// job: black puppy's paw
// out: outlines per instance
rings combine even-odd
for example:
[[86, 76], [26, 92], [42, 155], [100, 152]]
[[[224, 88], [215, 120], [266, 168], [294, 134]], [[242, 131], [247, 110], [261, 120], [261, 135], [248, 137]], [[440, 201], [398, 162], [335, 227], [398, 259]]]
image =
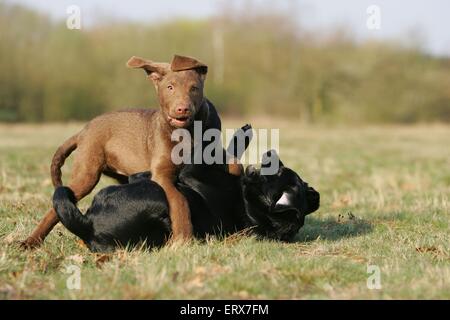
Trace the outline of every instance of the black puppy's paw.
[[227, 149], [227, 153], [231, 155], [236, 159], [240, 159], [245, 151], [248, 147], [253, 137], [253, 132], [251, 124], [246, 124], [235, 132], [233, 136]]
[[252, 126], [250, 124], [246, 124], [242, 127], [240, 128], [245, 132], [248, 130], [252, 129]]

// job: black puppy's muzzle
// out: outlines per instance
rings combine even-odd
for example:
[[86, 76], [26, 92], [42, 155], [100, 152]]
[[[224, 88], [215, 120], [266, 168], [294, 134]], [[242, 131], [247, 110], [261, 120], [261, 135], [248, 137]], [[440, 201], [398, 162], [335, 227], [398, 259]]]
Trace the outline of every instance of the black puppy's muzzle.
[[276, 213], [277, 212], [283, 212], [289, 210], [295, 210], [298, 212], [302, 211], [301, 210], [301, 202], [299, 198], [295, 193], [287, 191], [284, 191], [276, 203], [274, 203], [271, 211]]
[[306, 214], [309, 214], [317, 210], [320, 206], [320, 194], [314, 188], [310, 187], [308, 187], [308, 189], [306, 193], [307, 204], [308, 208], [307, 209]]

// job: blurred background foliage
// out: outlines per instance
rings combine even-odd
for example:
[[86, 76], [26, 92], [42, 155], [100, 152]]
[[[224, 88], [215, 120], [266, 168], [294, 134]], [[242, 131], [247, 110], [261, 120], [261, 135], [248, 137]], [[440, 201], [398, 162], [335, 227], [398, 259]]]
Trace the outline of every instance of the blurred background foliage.
[[13, 122], [24, 121], [29, 122], [87, 120], [100, 113], [124, 108], [157, 106], [153, 87], [142, 72], [126, 68], [125, 64], [129, 57], [136, 55], [157, 61], [170, 61], [174, 53], [196, 57], [210, 65], [205, 94], [216, 104], [221, 113], [238, 116], [264, 115], [286, 117], [304, 122], [339, 123], [381, 123], [450, 122], [450, 59], [431, 56], [416, 46], [383, 41], [357, 42], [347, 30], [338, 28], [332, 33], [308, 32], [302, 29], [298, 22], [285, 13], [267, 10], [253, 10], [244, 14], [225, 8], [220, 15], [204, 20], [176, 20], [151, 24], [133, 23], [105, 18], [94, 26], [80, 30], [69, 30], [64, 21], [54, 21], [45, 15], [23, 7], [0, 2], [0, 121]]

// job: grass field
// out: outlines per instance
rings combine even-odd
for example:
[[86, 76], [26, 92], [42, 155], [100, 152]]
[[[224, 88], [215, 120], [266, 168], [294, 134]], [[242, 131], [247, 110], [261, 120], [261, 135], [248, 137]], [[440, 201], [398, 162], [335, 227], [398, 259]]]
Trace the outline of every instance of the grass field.
[[[258, 120], [252, 126], [280, 128], [280, 155], [285, 165], [294, 169], [321, 193], [321, 209], [307, 218], [305, 226], [296, 237], [297, 242], [289, 244], [258, 240], [244, 236], [234, 236], [221, 241], [212, 238], [206, 243], [195, 242], [184, 247], [167, 247], [157, 251], [121, 251], [109, 256], [94, 255], [78, 244], [77, 239], [61, 226], [57, 226], [42, 247], [32, 252], [24, 252], [17, 247], [17, 242], [27, 236], [50, 205], [52, 186], [49, 177], [50, 160], [58, 144], [80, 128], [79, 124], [61, 125], [0, 125], [0, 299], [7, 299], [112, 299], [206, 299], [210, 298], [273, 299], [348, 298], [352, 299], [401, 298], [450, 298], [450, 250], [449, 246], [450, 194], [450, 127], [441, 125], [404, 127], [395, 126], [377, 127], [301, 127], [295, 122]], [[81, 286], [79, 290], [67, 288], [69, 265], [80, 266]], [[380, 269], [381, 289], [368, 289], [368, 265], [376, 265]], [[228, 120], [223, 127], [236, 128], [244, 122]], [[80, 205], [85, 209], [92, 198], [88, 197]], [[104, 179], [96, 190], [112, 181]]]

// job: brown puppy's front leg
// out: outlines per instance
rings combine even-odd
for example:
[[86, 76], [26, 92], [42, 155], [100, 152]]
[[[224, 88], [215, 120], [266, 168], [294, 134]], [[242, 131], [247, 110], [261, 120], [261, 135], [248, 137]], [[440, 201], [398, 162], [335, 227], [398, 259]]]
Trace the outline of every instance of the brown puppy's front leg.
[[172, 239], [176, 241], [185, 241], [191, 238], [193, 233], [189, 207], [186, 199], [175, 187], [172, 180], [169, 178], [161, 176], [156, 176], [151, 179], [158, 183], [162, 187], [165, 192], [168, 201], [169, 207], [169, 212], [171, 220], [172, 230]]

